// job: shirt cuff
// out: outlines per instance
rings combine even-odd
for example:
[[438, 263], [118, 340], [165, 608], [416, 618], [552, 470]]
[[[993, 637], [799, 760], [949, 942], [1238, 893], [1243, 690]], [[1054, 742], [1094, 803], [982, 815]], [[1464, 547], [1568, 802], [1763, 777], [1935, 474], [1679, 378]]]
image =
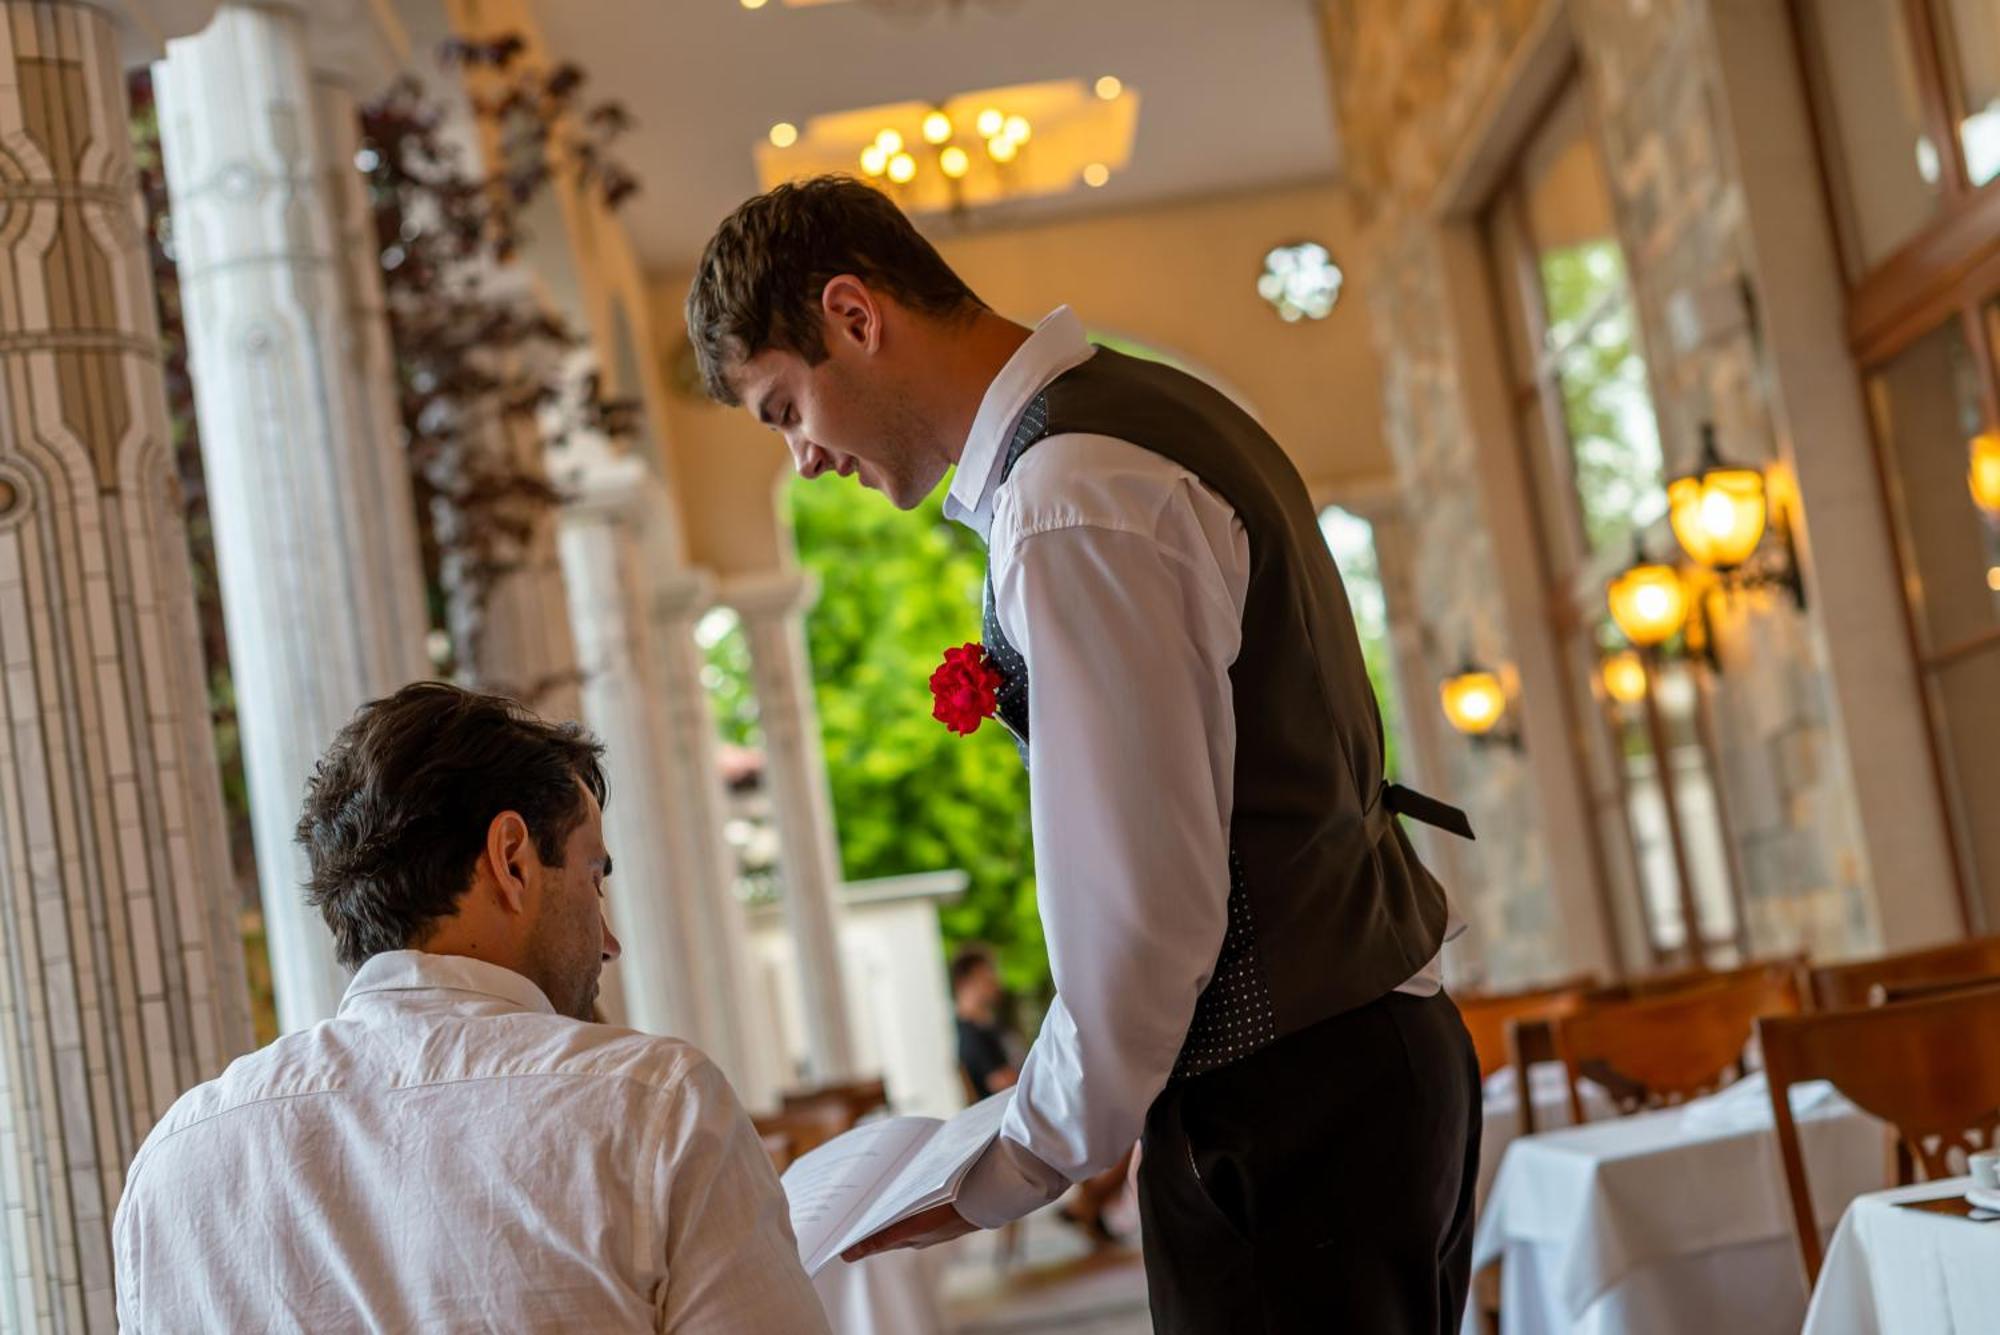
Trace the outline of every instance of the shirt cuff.
[[995, 1228], [1029, 1214], [1061, 1196], [1071, 1183], [1057, 1171], [1015, 1142], [1003, 1136], [996, 1137], [965, 1175], [953, 1205], [965, 1221], [985, 1229]]

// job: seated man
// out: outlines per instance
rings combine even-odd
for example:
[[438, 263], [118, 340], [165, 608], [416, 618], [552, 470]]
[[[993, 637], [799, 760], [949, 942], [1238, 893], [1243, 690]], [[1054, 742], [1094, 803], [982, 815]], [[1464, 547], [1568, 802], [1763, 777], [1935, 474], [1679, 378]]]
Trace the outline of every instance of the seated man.
[[336, 1016], [240, 1060], [172, 1106], [132, 1162], [114, 1228], [120, 1325], [127, 1332], [215, 1330], [825, 1331], [825, 1318], [798, 1260], [785, 1202], [756, 1134], [720, 1071], [686, 1043], [588, 1023], [602, 966], [620, 953], [600, 908], [612, 861], [602, 842], [600, 746], [573, 725], [553, 726], [505, 700], [428, 682], [365, 706], [333, 742], [310, 783], [298, 835], [310, 859], [309, 899], [324, 915], [343, 963], [357, 971]]

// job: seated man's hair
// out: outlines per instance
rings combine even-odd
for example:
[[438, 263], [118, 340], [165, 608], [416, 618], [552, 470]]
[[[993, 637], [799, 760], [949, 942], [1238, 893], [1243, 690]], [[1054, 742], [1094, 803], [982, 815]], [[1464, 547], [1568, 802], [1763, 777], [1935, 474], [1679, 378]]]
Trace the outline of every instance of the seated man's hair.
[[425, 681], [363, 706], [334, 739], [309, 782], [296, 837], [309, 855], [308, 902], [320, 910], [334, 936], [339, 960], [351, 969], [378, 953], [415, 946], [435, 922], [451, 915], [471, 879], [493, 818], [510, 809], [523, 817], [544, 865], [561, 866], [566, 839], [585, 815], [585, 788], [603, 805], [608, 797], [600, 743], [575, 724], [551, 724], [510, 699]]
[[700, 258], [686, 303], [686, 324], [709, 395], [734, 407], [739, 399], [726, 377], [731, 368], [770, 349], [792, 352], [816, 366], [828, 356], [822, 330], [821, 297], [827, 282], [848, 273], [913, 309], [938, 318], [960, 317], [985, 306], [884, 193], [849, 176], [827, 175], [779, 186], [742, 204], [717, 230]]
[[951, 987], [955, 990], [981, 967], [998, 969], [993, 955], [986, 947], [976, 944], [963, 945], [954, 955], [949, 966]]

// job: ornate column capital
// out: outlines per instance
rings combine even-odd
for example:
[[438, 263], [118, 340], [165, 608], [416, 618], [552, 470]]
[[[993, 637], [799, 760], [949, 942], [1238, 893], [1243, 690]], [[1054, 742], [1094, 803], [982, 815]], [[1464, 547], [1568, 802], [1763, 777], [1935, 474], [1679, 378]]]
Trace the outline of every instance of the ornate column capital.
[[718, 602], [718, 581], [711, 571], [698, 567], [685, 567], [659, 573], [656, 577], [653, 606], [655, 614], [661, 621], [672, 624], [692, 624]]
[[643, 518], [646, 507], [647, 470], [642, 462], [629, 455], [608, 453], [594, 454], [565, 468], [553, 479], [564, 494], [563, 511], [566, 518], [617, 524], [633, 524]]
[[722, 581], [717, 601], [734, 608], [746, 622], [769, 621], [792, 613], [803, 613], [816, 603], [820, 591], [817, 577], [812, 572], [794, 568], [733, 577]]
[[218, 0], [98, 0], [99, 5], [113, 16], [118, 35], [121, 62], [128, 68], [147, 64], [163, 55], [167, 41], [199, 32], [210, 22], [218, 5]]

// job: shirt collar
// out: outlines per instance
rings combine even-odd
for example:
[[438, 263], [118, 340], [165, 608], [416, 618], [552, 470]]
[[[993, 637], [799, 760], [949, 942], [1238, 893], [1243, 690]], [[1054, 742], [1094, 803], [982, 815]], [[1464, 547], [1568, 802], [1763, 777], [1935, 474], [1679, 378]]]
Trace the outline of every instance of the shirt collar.
[[364, 997], [384, 993], [427, 991], [448, 991], [476, 994], [508, 1003], [509, 1008], [555, 1015], [555, 1009], [544, 994], [531, 980], [509, 969], [465, 956], [435, 954], [416, 950], [383, 951], [365, 961], [354, 976], [340, 1004], [343, 1012]]
[[1018, 421], [1036, 394], [1062, 373], [1089, 359], [1094, 353], [1079, 318], [1065, 305], [1047, 315], [992, 380], [977, 412], [944, 504], [945, 516], [976, 531], [984, 540], [990, 531], [994, 499], [1006, 450]]

